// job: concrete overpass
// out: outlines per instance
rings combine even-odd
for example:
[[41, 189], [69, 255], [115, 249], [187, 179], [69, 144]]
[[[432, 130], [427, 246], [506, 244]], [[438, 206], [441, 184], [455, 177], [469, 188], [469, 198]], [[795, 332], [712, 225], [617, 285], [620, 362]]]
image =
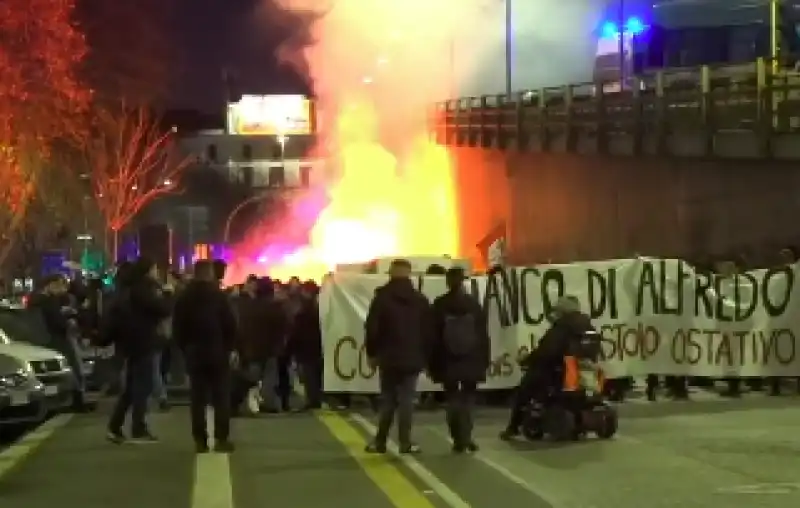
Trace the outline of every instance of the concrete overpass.
[[608, 93], [602, 84], [590, 83], [516, 92], [511, 98], [504, 95], [462, 98], [437, 105], [430, 129], [438, 142], [450, 146], [458, 176], [463, 205], [464, 247], [467, 252], [498, 222], [506, 222], [509, 231], [507, 241], [511, 262], [611, 258], [639, 253], [691, 257], [701, 254], [725, 254], [743, 249], [774, 249], [800, 239], [794, 222], [800, 211], [796, 190], [800, 185], [798, 130], [800, 123], [800, 80], [793, 74], [771, 74], [765, 61], [733, 69], [702, 68], [660, 72], [640, 77], [631, 90]]

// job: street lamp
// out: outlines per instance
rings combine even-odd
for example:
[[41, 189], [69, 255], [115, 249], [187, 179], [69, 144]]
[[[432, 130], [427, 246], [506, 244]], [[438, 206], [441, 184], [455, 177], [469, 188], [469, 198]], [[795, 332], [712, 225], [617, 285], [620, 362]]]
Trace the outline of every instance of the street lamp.
[[512, 96], [512, 82], [513, 60], [513, 24], [512, 20], [513, 16], [512, 0], [504, 0], [505, 28], [505, 86], [507, 99]]
[[267, 194], [256, 194], [240, 202], [230, 213], [227, 217], [223, 233], [223, 240], [225, 245], [227, 246], [229, 242], [230, 230], [233, 220], [246, 205], [256, 202], [267, 197]]

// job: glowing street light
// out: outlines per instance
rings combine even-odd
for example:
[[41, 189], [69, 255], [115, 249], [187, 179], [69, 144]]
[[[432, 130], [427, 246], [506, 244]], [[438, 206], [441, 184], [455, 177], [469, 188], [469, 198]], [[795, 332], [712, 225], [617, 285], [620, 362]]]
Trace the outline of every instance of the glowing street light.
[[373, 83], [374, 79], [370, 76], [365, 76], [362, 81], [363, 81], [363, 83], [368, 85]]

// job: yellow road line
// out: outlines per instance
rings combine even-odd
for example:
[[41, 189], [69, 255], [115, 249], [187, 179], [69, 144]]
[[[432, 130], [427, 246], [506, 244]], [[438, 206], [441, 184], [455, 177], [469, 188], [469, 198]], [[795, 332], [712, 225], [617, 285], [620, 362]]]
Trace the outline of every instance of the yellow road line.
[[29, 433], [0, 453], [0, 480], [20, 464], [50, 438], [61, 428], [72, 420], [74, 414], [60, 414], [43, 423], [33, 431]]
[[347, 451], [359, 465], [370, 479], [380, 488], [396, 508], [435, 508], [434, 504], [394, 465], [386, 457], [369, 455], [364, 449], [368, 443], [357, 430], [343, 417], [333, 412], [327, 411], [322, 411], [316, 416], [327, 428], [332, 435], [345, 446]]

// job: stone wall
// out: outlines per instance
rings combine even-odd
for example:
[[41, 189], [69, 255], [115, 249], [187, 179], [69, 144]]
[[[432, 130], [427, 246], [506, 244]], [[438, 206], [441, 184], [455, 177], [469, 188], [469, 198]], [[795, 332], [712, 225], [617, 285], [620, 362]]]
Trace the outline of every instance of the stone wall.
[[609, 157], [566, 154], [526, 153], [453, 146], [451, 150], [458, 175], [463, 253], [476, 254], [475, 244], [494, 226], [503, 220], [507, 223], [509, 255], [512, 262], [519, 263], [624, 257], [636, 254], [689, 257], [745, 253], [757, 263], [780, 246], [800, 240], [800, 165], [762, 160], [705, 160], [678, 158]]

